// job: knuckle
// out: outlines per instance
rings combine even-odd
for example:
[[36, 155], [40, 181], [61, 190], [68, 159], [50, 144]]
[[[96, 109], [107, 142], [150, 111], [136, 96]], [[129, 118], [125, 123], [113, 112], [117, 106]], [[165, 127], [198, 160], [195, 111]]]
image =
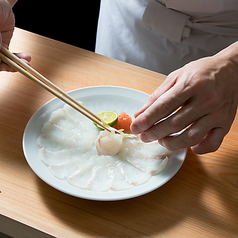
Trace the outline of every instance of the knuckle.
[[199, 101], [198, 106], [199, 108], [212, 109], [216, 108], [216, 106], [220, 105], [220, 96], [215, 92], [210, 91], [209, 94], [205, 95], [203, 95], [201, 99]]
[[163, 141], [163, 146], [169, 150], [171, 151], [175, 151], [179, 149], [182, 149], [177, 145], [179, 144], [175, 142], [177, 141], [172, 140], [174, 139], [170, 137], [167, 137], [162, 139]]
[[176, 151], [182, 148], [183, 147], [178, 147], [178, 145], [170, 143], [166, 143], [165, 141], [165, 146], [168, 150], [172, 151]]
[[208, 105], [208, 106], [212, 107], [216, 106], [220, 104], [220, 97], [214, 92], [212, 92], [207, 99]]
[[222, 142], [225, 135], [221, 135], [219, 136], [218, 136], [212, 140], [208, 141], [210, 142], [209, 145], [209, 152], [215, 152], [220, 146]]
[[211, 153], [209, 152], [213, 152], [217, 151], [220, 146], [220, 144], [216, 143], [211, 143], [209, 147], [209, 148], [208, 152]]
[[183, 121], [179, 118], [175, 117], [171, 119], [170, 128], [173, 132], [174, 134], [174, 132], [178, 132], [182, 130], [184, 128]]
[[157, 98], [157, 93], [155, 90], [149, 97], [147, 100], [150, 102], [154, 102], [158, 97]]
[[151, 115], [147, 114], [149, 113], [144, 112], [141, 116], [140, 119], [140, 123], [143, 130], [147, 130], [149, 128], [154, 124], [152, 123], [151, 122]]
[[192, 130], [188, 130], [187, 135], [188, 144], [191, 146], [198, 144], [203, 138], [204, 137], [200, 135], [199, 131]]
[[161, 101], [160, 104], [160, 113], [163, 115], [168, 115], [169, 114], [171, 109], [169, 103], [166, 101]]
[[151, 139], [155, 140], [160, 139], [159, 136], [159, 134], [157, 130], [155, 129], [151, 130], [150, 131], [150, 135]]

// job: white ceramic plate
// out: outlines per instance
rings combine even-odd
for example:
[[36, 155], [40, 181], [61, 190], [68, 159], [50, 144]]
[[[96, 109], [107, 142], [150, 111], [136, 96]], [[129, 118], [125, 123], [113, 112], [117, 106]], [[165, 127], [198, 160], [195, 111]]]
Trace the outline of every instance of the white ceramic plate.
[[[78, 197], [88, 199], [105, 201], [126, 199], [136, 197], [145, 194], [158, 188], [164, 184], [172, 178], [180, 168], [182, 165], [186, 156], [187, 150], [185, 149], [174, 152], [171, 156], [168, 163], [163, 171], [160, 173], [151, 177], [146, 183], [127, 190], [120, 191], [98, 192], [80, 189], [68, 184], [66, 180], [61, 180], [51, 175], [46, 166], [38, 157], [38, 151], [39, 149], [36, 142], [40, 134], [44, 123], [49, 120], [51, 113], [57, 109], [61, 108], [65, 105], [61, 100], [55, 98], [44, 105], [35, 113], [29, 121], [25, 129], [23, 139], [23, 149], [27, 162], [34, 172], [44, 181], [51, 186], [67, 194]], [[142, 106], [149, 95], [140, 91], [127, 88], [110, 86], [100, 86], [96, 87], [90, 87], [79, 89], [69, 92], [69, 95], [79, 101], [83, 102], [85, 106], [95, 113], [105, 110], [114, 110], [118, 112], [125, 111], [133, 118], [133, 113]]]

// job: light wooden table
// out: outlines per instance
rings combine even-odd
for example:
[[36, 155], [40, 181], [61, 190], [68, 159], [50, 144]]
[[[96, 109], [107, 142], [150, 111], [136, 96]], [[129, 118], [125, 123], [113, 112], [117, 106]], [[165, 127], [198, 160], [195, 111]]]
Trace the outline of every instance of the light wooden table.
[[[160, 188], [146, 195], [129, 200], [109, 202], [90, 201], [76, 198], [60, 192], [51, 187], [38, 178], [27, 164], [22, 151], [22, 138], [25, 126], [30, 118], [36, 110], [54, 96], [18, 73], [8, 73], [0, 72], [0, 215], [0, 232], [17, 237], [63, 237], [67, 238], [80, 237], [218, 237], [238, 237], [238, 120], [236, 119], [230, 132], [217, 152], [201, 156], [197, 156], [189, 150], [185, 162], [180, 170], [170, 181]], [[105, 57], [16, 28], [11, 46], [11, 51], [18, 51], [29, 52], [32, 56], [32, 66], [66, 91], [93, 85], [113, 85], [124, 86], [152, 93], [165, 78], [163, 75]]]

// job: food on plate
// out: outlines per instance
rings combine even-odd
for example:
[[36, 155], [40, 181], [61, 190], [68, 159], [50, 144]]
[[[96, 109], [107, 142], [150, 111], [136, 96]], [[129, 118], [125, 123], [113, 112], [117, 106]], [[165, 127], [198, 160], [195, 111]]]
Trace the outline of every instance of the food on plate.
[[115, 132], [116, 131], [112, 129], [114, 128], [111, 128], [111, 132], [105, 131], [107, 130], [101, 131], [100, 131], [98, 136], [96, 139], [96, 148], [99, 155], [108, 155], [113, 156], [117, 154], [121, 149], [123, 144], [123, 140], [124, 134], [122, 131], [120, 134]]
[[[97, 116], [110, 126], [114, 126], [116, 123], [118, 119], [118, 115], [117, 112], [113, 111], [106, 110], [108, 111], [103, 111], [95, 114], [97, 115]], [[102, 127], [95, 123], [94, 123], [98, 128], [103, 129]]]
[[121, 112], [118, 118], [116, 124], [115, 122], [114, 128], [118, 130], [123, 129], [125, 133], [126, 132], [130, 132], [130, 126], [132, 122], [132, 118], [126, 113], [125, 112]]
[[146, 182], [154, 175], [162, 171], [165, 167], [169, 159], [171, 152], [156, 142], [146, 143], [142, 142], [138, 135], [130, 136], [122, 132], [119, 134], [112, 130], [112, 132], [103, 131], [93, 125], [91, 121], [66, 104], [62, 109], [58, 109], [52, 113], [49, 119], [42, 128], [42, 132], [37, 141], [39, 148], [39, 157], [46, 165], [49, 171], [53, 176], [66, 181], [73, 186], [84, 189], [101, 192], [113, 190], [113, 191], [129, 189]]

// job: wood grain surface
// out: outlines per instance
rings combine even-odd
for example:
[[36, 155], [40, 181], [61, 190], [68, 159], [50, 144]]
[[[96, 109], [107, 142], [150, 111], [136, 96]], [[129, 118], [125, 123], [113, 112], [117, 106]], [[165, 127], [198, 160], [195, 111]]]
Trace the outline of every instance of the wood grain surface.
[[[238, 122], [236, 118], [231, 130], [224, 140], [223, 144], [217, 152], [201, 156], [195, 155], [189, 150], [184, 164], [177, 174], [167, 183], [160, 188], [148, 194], [130, 200], [108, 202], [90, 201], [70, 196], [54, 189], [38, 178], [27, 164], [22, 151], [22, 138], [25, 126], [35, 111], [53, 96], [36, 84], [18, 73], [10, 73], [0, 72], [0, 215], [0, 232], [17, 237], [63, 237], [67, 238], [86, 237], [228, 237], [238, 237]], [[32, 56], [32, 66], [64, 90], [67, 91], [88, 86], [101, 85], [111, 85], [124, 86], [151, 93], [166, 79], [163, 75], [118, 61], [59, 42], [16, 28], [10, 49], [14, 52], [29, 52]]]

